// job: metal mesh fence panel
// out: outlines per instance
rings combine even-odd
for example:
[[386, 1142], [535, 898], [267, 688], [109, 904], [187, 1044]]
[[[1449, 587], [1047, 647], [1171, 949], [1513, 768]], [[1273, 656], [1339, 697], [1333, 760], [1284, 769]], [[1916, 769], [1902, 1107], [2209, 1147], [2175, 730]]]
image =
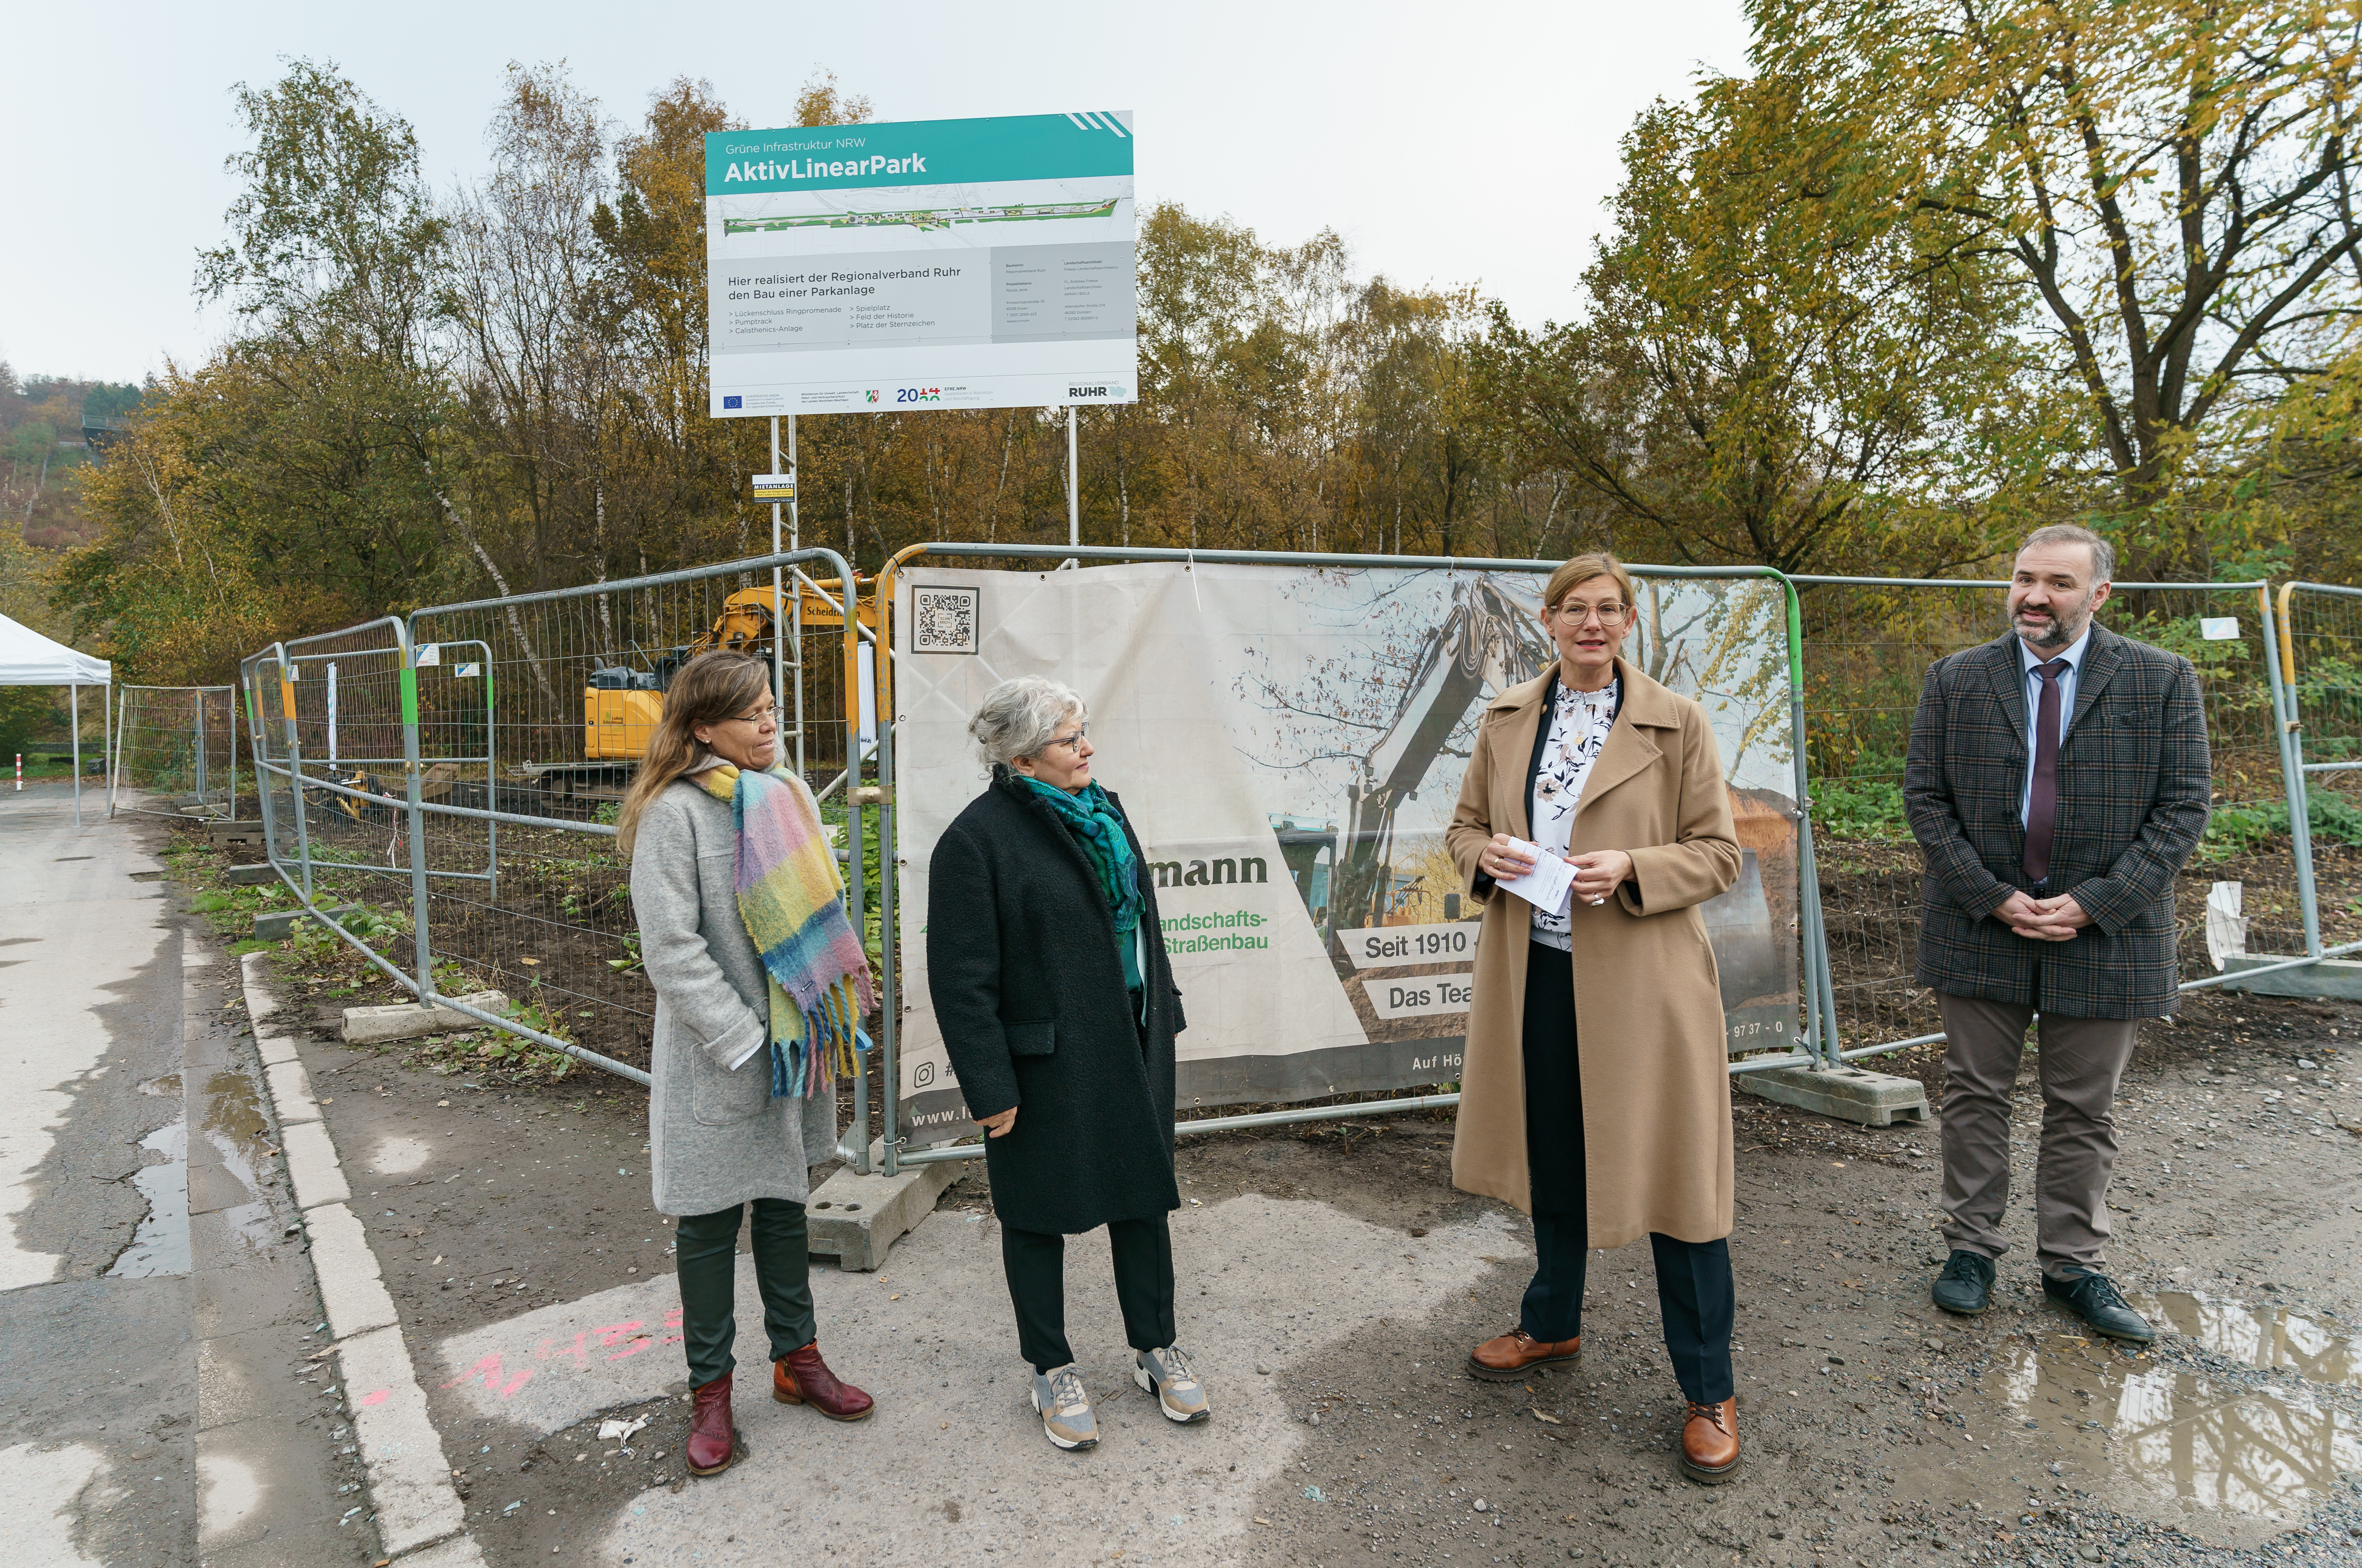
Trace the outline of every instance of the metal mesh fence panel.
[[236, 687], [126, 687], [118, 689], [111, 798], [114, 810], [180, 816], [183, 806], [202, 807], [208, 814], [231, 816], [240, 782], [240, 713]]
[[[1914, 982], [1923, 861], [1904, 814], [1903, 773], [1913, 716], [1927, 667], [1939, 657], [1988, 642], [2003, 633], [2006, 583], [1799, 577], [1805, 629], [1807, 743], [1822, 902], [1838, 1033], [1849, 1052], [1926, 1038], [1941, 1031], [1932, 994]], [[2252, 951], [2301, 955], [2306, 951], [2298, 866], [2288, 830], [2286, 782], [2275, 725], [2262, 585], [2160, 585], [2120, 584], [2098, 618], [2114, 631], [2188, 657], [2198, 670], [2207, 719], [2214, 782], [2213, 822], [2176, 889], [2180, 963], [2185, 982], [2216, 974], [2203, 937], [2207, 890], [2216, 879], [2244, 883]]]
[[2319, 940], [2332, 949], [2362, 941], [2362, 589], [2295, 581], [2280, 588], [2280, 657], [2291, 762], [2301, 767], [2306, 802], [2302, 850], [2311, 867]]
[[[269, 856], [316, 914], [409, 989], [447, 1001], [496, 989], [509, 999], [505, 1015], [484, 1020], [644, 1082], [655, 1000], [641, 966], [625, 861], [614, 843], [619, 806], [661, 719], [665, 685], [688, 659], [716, 646], [772, 657], [768, 558], [657, 577], [449, 607], [274, 646], [246, 662]], [[806, 583], [804, 657], [798, 668], [791, 639], [778, 654], [793, 687], [783, 703], [782, 752], [792, 762], [795, 698], [806, 716], [806, 767], [839, 761], [848, 750], [842, 717], [850, 658], [830, 579]], [[864, 905], [857, 823], [841, 827], [854, 911]], [[778, 557], [777, 564], [839, 565], [827, 551]], [[813, 723], [838, 715], [833, 737]]]
[[[635, 1067], [646, 1066], [656, 999], [641, 966], [625, 859], [612, 837], [623, 799], [662, 717], [664, 686], [695, 654], [722, 646], [772, 658], [769, 572], [728, 566], [590, 589], [420, 611], [410, 620], [415, 659], [428, 925], [440, 994], [495, 989], [508, 995], [524, 1023]], [[808, 592], [802, 663], [805, 767], [816, 789], [829, 786], [844, 756], [843, 622]], [[791, 646], [778, 651], [791, 686], [782, 694], [781, 754], [793, 766], [796, 662]]]
[[[1820, 1039], [1823, 998], [1810, 844], [1802, 841], [1788, 801], [1799, 792], [1794, 744], [1802, 716], [1794, 675], [1799, 646], [1792, 598], [1776, 572], [1635, 566], [1628, 569], [1640, 582], [1640, 624], [1625, 652], [1662, 678], [1696, 679], [1738, 705], [1758, 707], [1755, 742], [1778, 761], [1782, 801], [1774, 807], [1756, 790], [1733, 804], [1750, 864], [1761, 865], [1762, 925], [1786, 974], [1777, 988], [1794, 985], [1794, 1011], [1778, 1029], [1729, 1041], [1734, 1072], [1805, 1064]], [[889, 981], [882, 1076], [888, 1170], [902, 1161], [928, 1162], [975, 1156], [981, 1149], [971, 1143], [904, 1154], [895, 1131], [901, 1096], [940, 1080], [932, 1061], [923, 1064], [924, 1078], [913, 1077], [902, 1032], [911, 1011], [893, 933], [900, 901], [908, 898], [923, 855], [899, 849], [896, 835], [911, 831], [911, 794], [905, 768], [942, 769], [942, 736], [933, 738], [937, 755], [911, 751], [915, 734], [894, 688], [925, 679], [903, 656], [922, 657], [931, 650], [922, 636], [886, 658], [879, 684], [880, 781], [895, 806], [884, 814], [880, 899], [888, 931], [883, 949]], [[971, 543], [924, 544], [905, 549], [879, 575], [881, 603], [906, 591], [896, 586], [896, 573], [923, 557], [928, 566], [974, 566], [1048, 579], [1062, 563], [1164, 562], [1195, 571], [1199, 566], [1292, 567], [1399, 573], [1499, 574], [1527, 579], [1536, 590], [1558, 562], [1076, 547], [982, 546]], [[1456, 1091], [1226, 1116], [1191, 1117], [1179, 1131], [1206, 1132], [1455, 1106]], [[1415, 626], [1454, 650], [1432, 665], [1409, 653], [1402, 668], [1485, 668], [1482, 639], [1451, 642], [1443, 624]], [[1690, 582], [1716, 595], [1716, 614], [1671, 608], [1673, 591]], [[1718, 656], [1766, 639], [1776, 651], [1758, 668], [1741, 658], [1717, 677]], [[1191, 590], [1201, 614], [1224, 589], [1210, 580]], [[1237, 1091], [1199, 1104], [1258, 1103], [1261, 1096]], [[915, 624], [889, 621], [895, 636], [911, 635]], [[1681, 674], [1661, 663], [1660, 654], [1680, 662]], [[1125, 624], [1126, 636], [1145, 635], [1138, 624]], [[1019, 672], [997, 662], [996, 676]], [[1404, 1088], [1429, 1080], [1391, 1079]], [[956, 747], [966, 767], [965, 741]], [[1332, 961], [1348, 962], [1341, 948]]]

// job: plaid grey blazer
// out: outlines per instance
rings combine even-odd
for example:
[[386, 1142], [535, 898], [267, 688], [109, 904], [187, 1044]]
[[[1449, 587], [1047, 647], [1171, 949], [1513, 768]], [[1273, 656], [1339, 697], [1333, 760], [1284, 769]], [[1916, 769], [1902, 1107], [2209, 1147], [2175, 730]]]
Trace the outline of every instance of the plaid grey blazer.
[[2029, 760], [2027, 705], [2015, 635], [1939, 659], [1928, 668], [1911, 733], [1904, 789], [1907, 816], [1926, 861], [1916, 974], [1919, 983], [1949, 994], [2036, 1005], [2063, 1016], [2121, 1019], [2165, 1015], [2174, 1009], [2178, 978], [2172, 881], [2203, 834], [2212, 793], [2206, 724], [2195, 670], [2187, 659], [2093, 625], [2058, 766], [2058, 801], [2047, 894], [2072, 892], [2092, 920], [2071, 942], [2055, 944], [2021, 936], [1992, 914], [2023, 881], [2020, 801]]

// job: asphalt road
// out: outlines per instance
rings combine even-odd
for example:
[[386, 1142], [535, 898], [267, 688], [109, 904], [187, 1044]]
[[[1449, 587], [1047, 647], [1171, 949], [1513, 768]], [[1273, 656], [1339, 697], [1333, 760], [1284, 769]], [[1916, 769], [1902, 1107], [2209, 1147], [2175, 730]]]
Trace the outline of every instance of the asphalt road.
[[191, 925], [154, 855], [164, 831], [127, 816], [110, 822], [90, 795], [78, 831], [65, 785], [0, 793], [0, 1488], [10, 1500], [7, 1559], [23, 1565], [335, 1564], [375, 1560], [365, 1520], [337, 1523], [352, 1501], [335, 1438], [341, 1419], [292, 1375], [310, 1353], [319, 1303], [260, 1108], [252, 1043], [245, 1038], [236, 965]]

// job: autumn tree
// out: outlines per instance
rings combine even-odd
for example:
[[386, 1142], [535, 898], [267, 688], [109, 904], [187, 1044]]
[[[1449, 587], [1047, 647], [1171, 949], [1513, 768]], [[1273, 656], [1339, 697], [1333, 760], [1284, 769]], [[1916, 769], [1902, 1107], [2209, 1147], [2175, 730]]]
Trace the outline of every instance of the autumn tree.
[[1631, 558], [1700, 564], [1760, 563], [1795, 572], [1876, 561], [1884, 569], [1936, 570], [1989, 551], [1973, 513], [2009, 476], [1993, 459], [1994, 436], [2027, 416], [2013, 295], [1938, 214], [1897, 225], [1848, 204], [1861, 168], [1883, 161], [1878, 146], [1805, 122], [1793, 83], [1728, 80], [1710, 83], [1694, 105], [1656, 104], [1627, 133], [1612, 229], [1582, 278], [1585, 317], [1528, 331], [1496, 304], [1475, 372], [1506, 443], [1525, 469], [1562, 472], [1600, 508], [1603, 542]]
[[1907, 0], [1870, 7], [1837, 0], [1752, 0], [1761, 69], [1807, 86], [1801, 112], [1818, 132], [1880, 149], [1880, 160], [1848, 170], [1849, 205], [1904, 228], [1933, 214], [1945, 225], [1919, 244], [1926, 266], [1969, 258], [2007, 267], [2038, 324], [2051, 375], [2081, 400], [2081, 429], [2056, 433], [2061, 452], [2106, 482], [2131, 549], [2128, 575], [2208, 576], [2213, 553], [2201, 513], [2178, 502], [2192, 472], [2237, 459], [2243, 412], [2327, 366], [2357, 307], [2356, 125], [2362, 107], [2362, 13], [2334, 0], [2050, 0], [2038, 4]]

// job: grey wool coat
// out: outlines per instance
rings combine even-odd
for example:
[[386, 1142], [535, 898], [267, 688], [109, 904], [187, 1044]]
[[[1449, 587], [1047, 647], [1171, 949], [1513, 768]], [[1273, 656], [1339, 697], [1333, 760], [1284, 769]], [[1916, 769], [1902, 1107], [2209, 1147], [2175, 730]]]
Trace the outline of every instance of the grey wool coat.
[[2178, 996], [2173, 881], [2199, 843], [2208, 821], [2212, 789], [2205, 715], [2197, 678], [2190, 660], [2093, 624], [2058, 762], [2058, 808], [2047, 890], [2072, 894], [2092, 922], [2058, 944], [2020, 936], [1992, 914], [2023, 884], [2024, 826], [2018, 812], [2029, 759], [2030, 721], [2018, 640], [2013, 634], [1940, 659], [1928, 668], [1911, 734], [1903, 790], [1909, 821], [1926, 858], [1916, 977], [1920, 984], [1948, 994], [2036, 1006], [2060, 1016], [2122, 1020], [2170, 1014]]
[[651, 1076], [651, 1169], [654, 1206], [675, 1216], [713, 1213], [760, 1197], [803, 1203], [809, 1196], [809, 1165], [833, 1156], [835, 1110], [833, 1095], [773, 1099], [770, 1095], [767, 980], [760, 958], [741, 920], [734, 888], [736, 834], [732, 807], [691, 783], [679, 780], [648, 803], [639, 822], [632, 857], [631, 889], [645, 969], [657, 992]]

